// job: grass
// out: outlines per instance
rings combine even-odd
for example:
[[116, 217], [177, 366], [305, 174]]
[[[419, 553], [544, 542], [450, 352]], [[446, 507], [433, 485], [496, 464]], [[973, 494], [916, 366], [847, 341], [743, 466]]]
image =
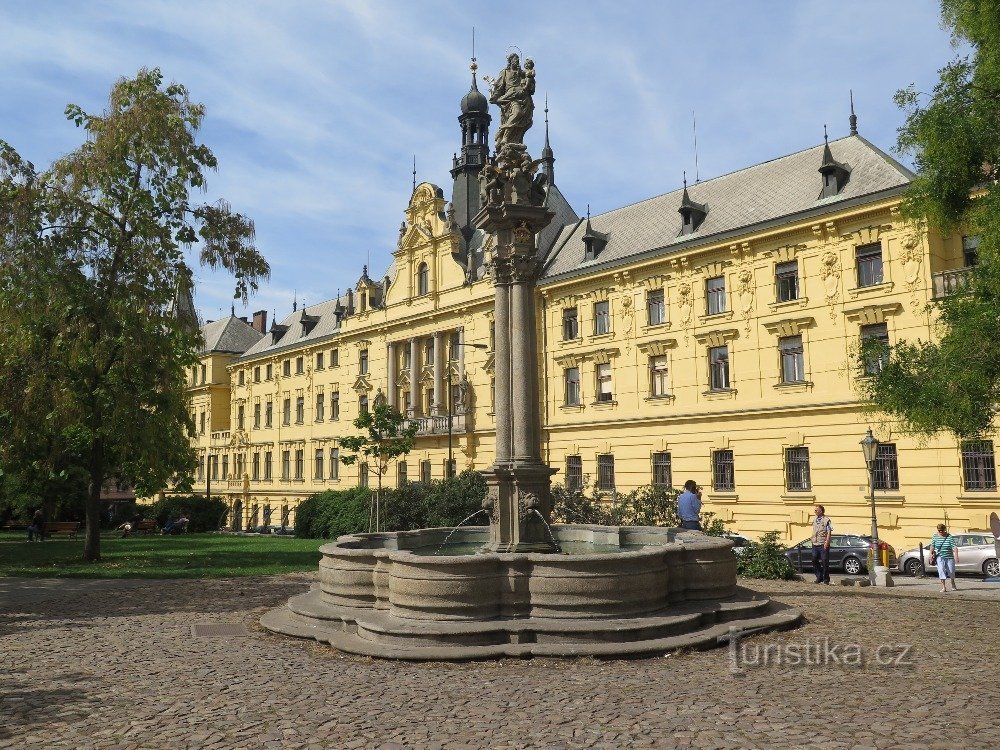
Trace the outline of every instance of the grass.
[[92, 578], [212, 578], [269, 575], [316, 570], [320, 556], [318, 549], [326, 540], [286, 537], [233, 536], [217, 534], [188, 534], [176, 536], [146, 535], [123, 539], [117, 536], [102, 535], [101, 562], [89, 563], [82, 560], [83, 542], [82, 534], [74, 538], [52, 538], [40, 543], [27, 543], [25, 533], [0, 532], [0, 576]]

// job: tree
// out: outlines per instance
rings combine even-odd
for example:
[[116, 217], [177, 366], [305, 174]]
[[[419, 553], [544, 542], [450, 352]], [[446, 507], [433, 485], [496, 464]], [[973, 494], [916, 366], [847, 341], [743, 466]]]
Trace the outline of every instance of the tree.
[[933, 342], [900, 342], [886, 352], [875, 341], [864, 344], [862, 362], [882, 358], [886, 365], [871, 377], [861, 379], [863, 394], [874, 408], [897, 417], [906, 430], [926, 437], [944, 429], [961, 438], [983, 435], [993, 429], [995, 412], [1000, 400], [1000, 168], [1000, 6], [991, 0], [942, 0], [942, 20], [952, 29], [954, 45], [971, 47], [971, 53], [958, 57], [939, 71], [939, 80], [928, 100], [912, 86], [897, 93], [896, 103], [908, 113], [906, 121], [899, 131], [897, 150], [912, 155], [920, 173], [909, 187], [903, 203], [904, 215], [920, 227], [925, 223], [945, 234], [961, 232], [979, 236], [978, 263], [969, 274], [967, 287], [935, 303], [937, 334]]
[[383, 477], [388, 470], [390, 462], [409, 453], [413, 447], [418, 424], [407, 420], [400, 412], [377, 399], [373, 409], [363, 411], [352, 423], [357, 429], [364, 430], [365, 434], [340, 438], [340, 446], [352, 453], [340, 458], [345, 465], [362, 464], [362, 471], [374, 464], [378, 480], [377, 490], [372, 496], [369, 517], [369, 531], [380, 531], [380, 501], [382, 494]]
[[92, 116], [76, 105], [67, 106], [66, 117], [86, 132], [86, 143], [40, 172], [5, 142], [0, 141], [0, 328], [0, 369], [9, 380], [0, 391], [0, 466], [18, 466], [39, 439], [67, 441], [78, 448], [87, 478], [85, 560], [100, 559], [99, 515], [101, 486], [111, 475], [134, 483], [137, 493], [150, 495], [191, 471], [195, 460], [187, 436], [192, 429], [184, 398], [185, 372], [195, 361], [200, 337], [196, 319], [177, 313], [173, 303], [192, 278], [185, 254], [198, 244], [200, 264], [229, 270], [236, 278], [236, 297], [244, 300], [269, 273], [269, 266], [255, 246], [253, 221], [231, 211], [227, 203], [197, 204], [190, 193], [205, 189], [205, 172], [217, 168], [216, 156], [196, 139], [205, 111], [180, 84], [163, 85], [160, 70], [140, 70], [135, 78], [119, 80], [112, 88], [106, 113]]

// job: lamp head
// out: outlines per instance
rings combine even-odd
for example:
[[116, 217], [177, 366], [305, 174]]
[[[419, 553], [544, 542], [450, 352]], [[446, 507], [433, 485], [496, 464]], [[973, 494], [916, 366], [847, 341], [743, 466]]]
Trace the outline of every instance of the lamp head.
[[866, 463], [870, 468], [876, 457], [879, 441], [874, 437], [871, 429], [869, 428], [865, 437], [860, 442]]

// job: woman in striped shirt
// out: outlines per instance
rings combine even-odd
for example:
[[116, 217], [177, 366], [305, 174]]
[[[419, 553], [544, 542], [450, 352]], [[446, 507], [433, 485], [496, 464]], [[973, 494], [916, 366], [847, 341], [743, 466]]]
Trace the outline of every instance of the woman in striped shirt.
[[939, 578], [942, 586], [941, 592], [947, 592], [947, 579], [951, 579], [952, 590], [957, 590], [956, 581], [956, 571], [955, 567], [957, 554], [954, 544], [954, 538], [948, 532], [944, 524], [938, 524], [937, 531], [931, 538], [930, 545], [936, 559]]

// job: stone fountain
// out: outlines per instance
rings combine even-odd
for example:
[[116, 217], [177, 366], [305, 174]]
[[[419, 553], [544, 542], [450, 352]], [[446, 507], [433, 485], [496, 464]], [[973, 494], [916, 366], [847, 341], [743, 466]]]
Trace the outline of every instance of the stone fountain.
[[681, 529], [548, 524], [552, 509], [550, 481], [554, 471], [541, 460], [535, 288], [541, 267], [535, 237], [554, 217], [544, 206], [545, 178], [527, 152], [522, 138], [532, 123], [535, 66], [512, 53], [505, 68], [491, 84], [490, 100], [502, 110], [495, 155], [480, 173], [482, 206], [474, 223], [495, 239], [488, 267], [495, 289], [495, 377], [496, 457], [486, 471], [489, 526], [348, 535], [322, 547], [318, 586], [263, 616], [261, 625], [275, 632], [322, 641], [344, 651], [377, 657], [424, 660], [541, 656], [617, 656], [662, 653], [684, 647], [709, 647], [725, 641], [732, 628], [785, 628], [798, 623], [801, 613], [736, 585], [736, 560], [728, 540]]

